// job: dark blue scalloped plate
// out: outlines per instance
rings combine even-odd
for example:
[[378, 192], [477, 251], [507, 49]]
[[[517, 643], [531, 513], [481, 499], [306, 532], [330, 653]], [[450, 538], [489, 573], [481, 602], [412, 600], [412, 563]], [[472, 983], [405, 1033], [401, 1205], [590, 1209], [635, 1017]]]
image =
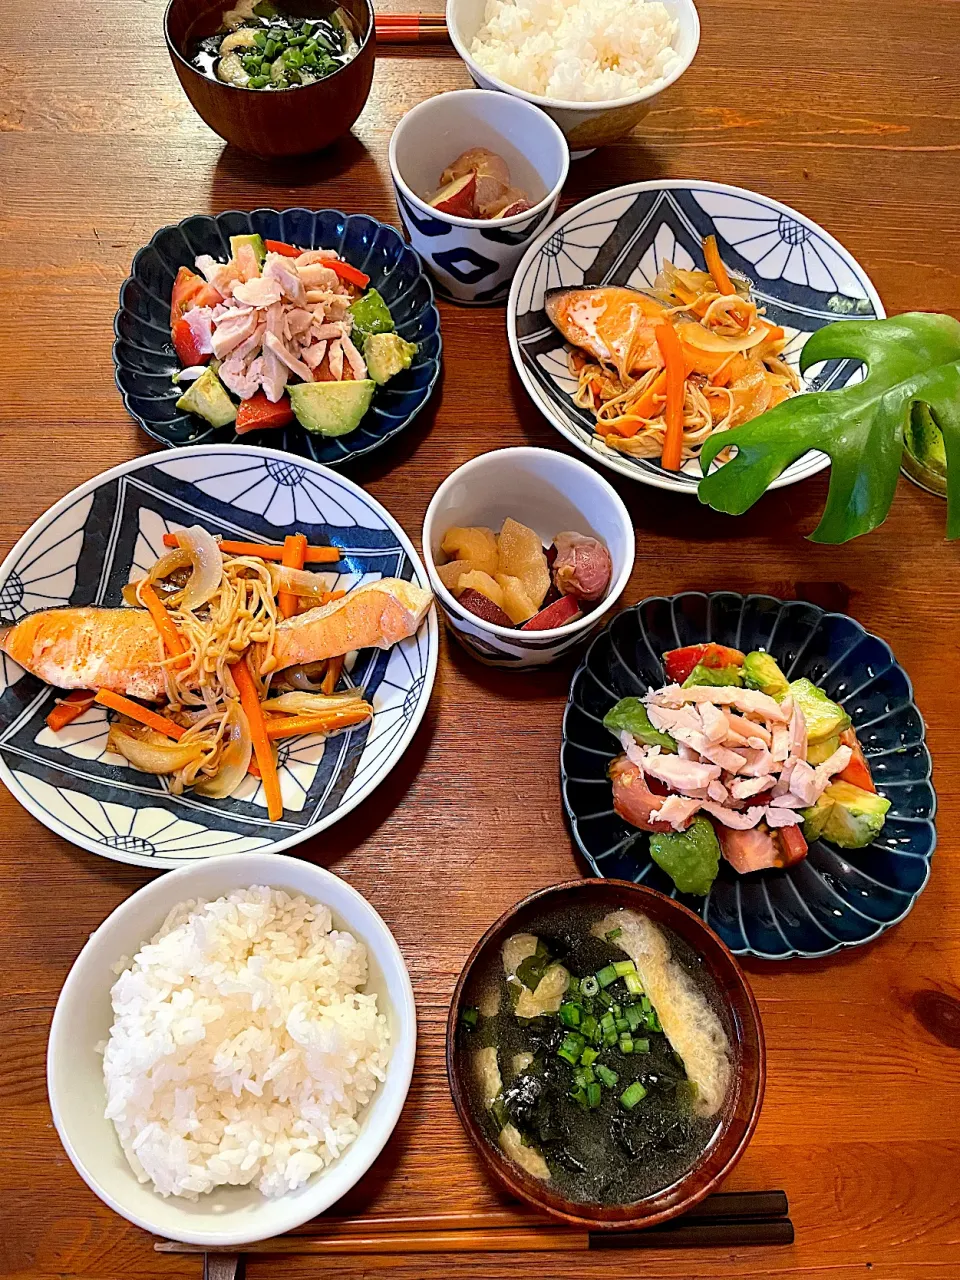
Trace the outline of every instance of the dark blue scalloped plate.
[[[366, 215], [294, 208], [285, 210], [228, 211], [215, 216], [197, 215], [161, 229], [135, 256], [131, 274], [121, 287], [113, 350], [118, 388], [129, 413], [151, 437], [169, 447], [215, 443], [253, 444], [280, 449], [335, 468], [372, 451], [401, 432], [425, 405], [439, 374], [441, 353], [440, 319], [430, 283], [420, 259], [396, 229]], [[170, 379], [180, 366], [170, 341], [169, 310], [174, 276], [181, 265], [193, 268], [196, 256], [206, 252], [223, 261], [229, 256], [229, 236], [248, 233], [311, 247], [336, 249], [345, 260], [367, 273], [393, 313], [399, 335], [419, 345], [414, 365], [375, 392], [373, 403], [357, 430], [344, 437], [329, 438], [307, 432], [298, 423], [283, 429], [236, 435], [231, 428], [213, 429], [199, 417], [176, 410], [180, 392]]]
[[[734, 953], [766, 959], [816, 958], [871, 941], [908, 914], [928, 879], [937, 836], [933, 822], [936, 801], [923, 725], [909, 679], [886, 644], [845, 614], [828, 613], [812, 604], [757, 595], [687, 593], [668, 598], [654, 596], [619, 614], [593, 642], [574, 677], [563, 722], [561, 775], [564, 803], [577, 844], [596, 875], [639, 882], [678, 898], [702, 916]], [[649, 858], [647, 835], [627, 824], [613, 812], [607, 766], [617, 751], [601, 719], [615, 701], [667, 683], [660, 656], [671, 648], [706, 641], [771, 652], [791, 679], [806, 676], [847, 709], [871, 767], [878, 791], [892, 803], [879, 840], [861, 850], [840, 850], [820, 840], [812, 844], [807, 858], [792, 868], [738, 876], [725, 861], [709, 896], [704, 899], [678, 894], [671, 880]]]

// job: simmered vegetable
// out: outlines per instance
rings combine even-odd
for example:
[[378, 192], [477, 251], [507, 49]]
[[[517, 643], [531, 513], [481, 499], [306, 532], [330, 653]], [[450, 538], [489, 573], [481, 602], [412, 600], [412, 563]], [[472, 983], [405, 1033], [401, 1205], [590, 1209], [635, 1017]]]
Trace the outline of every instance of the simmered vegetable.
[[354, 57], [359, 49], [348, 15], [338, 7], [330, 15], [311, 18], [296, 17], [269, 3], [248, 4], [243, 1], [233, 9], [225, 12], [220, 31], [199, 41], [191, 61], [205, 75], [238, 88], [279, 90], [312, 84], [333, 74]]

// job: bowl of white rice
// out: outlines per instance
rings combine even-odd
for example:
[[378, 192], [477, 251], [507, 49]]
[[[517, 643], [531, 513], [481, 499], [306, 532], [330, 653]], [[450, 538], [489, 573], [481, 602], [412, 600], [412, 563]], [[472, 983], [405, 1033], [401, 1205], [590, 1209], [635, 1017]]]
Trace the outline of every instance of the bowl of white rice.
[[328, 871], [307, 862], [272, 854], [223, 856], [173, 871], [134, 893], [92, 934], [67, 977], [56, 1007], [48, 1044], [47, 1081], [53, 1119], [70, 1160], [93, 1191], [121, 1216], [159, 1236], [205, 1246], [237, 1246], [287, 1232], [325, 1211], [360, 1179], [386, 1144], [399, 1118], [410, 1083], [416, 1047], [416, 1014], [411, 984], [401, 952], [383, 920], [358, 892]]
[[693, 61], [700, 38], [699, 18], [693, 0], [447, 0], [446, 19], [452, 41], [478, 87], [509, 93], [533, 103], [548, 113], [563, 130], [574, 158], [627, 134], [648, 111], [657, 95], [674, 83]]

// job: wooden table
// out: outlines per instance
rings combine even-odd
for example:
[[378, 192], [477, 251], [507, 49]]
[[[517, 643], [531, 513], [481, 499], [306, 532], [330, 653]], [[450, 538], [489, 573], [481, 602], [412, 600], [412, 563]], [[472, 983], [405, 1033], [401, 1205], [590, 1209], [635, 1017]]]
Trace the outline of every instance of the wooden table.
[[[954, 1280], [960, 1273], [957, 1191], [960, 1162], [960, 871], [954, 854], [960, 829], [956, 700], [960, 583], [956, 549], [943, 542], [944, 504], [903, 481], [884, 529], [841, 549], [805, 543], [827, 489], [823, 477], [771, 496], [738, 521], [638, 485], [616, 481], [637, 522], [638, 560], [625, 603], [652, 593], [720, 587], [819, 597], [849, 593], [849, 612], [890, 641], [915, 683], [936, 764], [941, 837], [932, 880], [910, 918], [874, 945], [818, 963], [746, 964], [765, 1020], [769, 1054], [768, 1093], [758, 1132], [729, 1186], [787, 1188], [798, 1235], [790, 1250], [687, 1254], [381, 1259], [253, 1259], [249, 1276], [494, 1277], [609, 1275], [612, 1266], [657, 1279], [789, 1277]], [[160, 226], [195, 212], [296, 204], [338, 207], [396, 221], [386, 162], [388, 136], [403, 112], [429, 94], [469, 84], [455, 56], [380, 56], [370, 101], [352, 136], [320, 158], [272, 167], [228, 149], [196, 118], [177, 84], [161, 39], [162, 0], [5, 0], [0, 8], [0, 423], [0, 549], [4, 553], [42, 511], [79, 482], [152, 446], [124, 412], [114, 385], [110, 350], [117, 291], [135, 251]], [[573, 166], [565, 203], [629, 180], [694, 176], [752, 187], [801, 209], [836, 235], [868, 269], [890, 311], [960, 309], [958, 202], [960, 6], [956, 0], [778, 5], [768, 0], [700, 0], [704, 39], [693, 67], [632, 138]], [[557, 762], [561, 715], [572, 665], [532, 676], [489, 672], [445, 641], [432, 707], [405, 759], [366, 806], [299, 851], [349, 879], [387, 918], [410, 965], [421, 1021], [419, 1056], [407, 1107], [389, 1147], [343, 1208], [414, 1213], [490, 1206], [498, 1202], [455, 1118], [443, 1068], [444, 1017], [455, 978], [473, 942], [492, 920], [525, 893], [579, 873], [561, 811]], [[81, 1183], [55, 1137], [43, 1086], [46, 1033], [61, 982], [87, 934], [149, 874], [91, 856], [50, 834], [0, 791], [0, 870], [0, 1271], [5, 1277], [200, 1277], [197, 1257], [156, 1257], [148, 1236], [111, 1213]], [[431, 407], [401, 439], [351, 471], [417, 538], [429, 496], [452, 468], [494, 445], [567, 446], [529, 404], [508, 358], [503, 311], [444, 308], [445, 374]]]

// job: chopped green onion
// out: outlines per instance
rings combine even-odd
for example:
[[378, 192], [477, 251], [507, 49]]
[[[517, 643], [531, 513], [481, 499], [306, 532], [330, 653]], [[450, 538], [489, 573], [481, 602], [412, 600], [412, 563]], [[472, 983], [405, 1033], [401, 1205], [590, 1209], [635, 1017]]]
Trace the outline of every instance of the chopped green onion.
[[647, 1029], [657, 1033], [662, 1032], [662, 1027], [659, 1018], [654, 1008], [646, 1017], [645, 1021]]
[[595, 975], [596, 980], [601, 988], [606, 988], [616, 981], [618, 976], [614, 965], [608, 965], [598, 971]]
[[565, 1003], [560, 1006], [559, 1013], [559, 1017], [562, 1024], [569, 1028], [576, 1028], [580, 1026], [582, 1017], [582, 1011], [580, 1006], [574, 1003]]
[[598, 1050], [591, 1047], [586, 1047], [580, 1057], [580, 1064], [584, 1067], [591, 1067], [599, 1056]]
[[633, 1040], [633, 1053], [648, 1053], [650, 1050], [650, 1039], [642, 1038]]
[[636, 973], [636, 966], [634, 960], [629, 959], [615, 962], [613, 966], [618, 977], [624, 977], [629, 973]]
[[634, 1053], [634, 1043], [629, 1034], [625, 1033], [620, 1035], [619, 1040], [619, 1047], [621, 1052], [626, 1055]]
[[581, 1067], [574, 1070], [574, 1081], [577, 1086], [582, 1087], [586, 1087], [596, 1079], [593, 1067]]
[[617, 1083], [619, 1078], [618, 1074], [603, 1064], [598, 1064], [596, 1068], [596, 1075], [604, 1086], [608, 1088], [613, 1088]]
[[268, 37], [265, 31], [260, 30], [253, 33], [253, 37], [255, 44], [259, 49], [263, 50], [267, 42]]
[[248, 83], [248, 87], [255, 89], [263, 89], [268, 83], [268, 77], [261, 75], [251, 77]]
[[643, 1024], [644, 1020], [643, 1015], [639, 1007], [635, 1005], [626, 1007], [625, 1016], [630, 1032], [638, 1030]]
[[631, 1028], [628, 1019], [624, 1017], [619, 1017], [615, 1019], [615, 1024], [616, 1030], [620, 1033], [628, 1032]]
[[593, 1044], [598, 1043], [601, 1037], [600, 1026], [596, 1018], [592, 1015], [588, 1015], [583, 1021], [580, 1027], [580, 1032], [586, 1040]]
[[611, 943], [621, 936], [622, 932], [622, 928], [618, 927], [605, 934], [605, 940], [609, 943]]
[[610, 1008], [614, 1002], [613, 998], [607, 991], [598, 991], [597, 1000], [603, 1007]]
[[470, 1030], [475, 1029], [478, 1023], [479, 1017], [479, 1010], [474, 1007], [469, 1007], [463, 1010], [461, 1017], [461, 1021], [464, 1027]]
[[590, 1109], [594, 1109], [600, 1105], [602, 1096], [601, 1091], [601, 1087], [597, 1082], [592, 1082], [587, 1085], [586, 1092], [586, 1097], [587, 1105]]
[[615, 1029], [611, 1029], [610, 1031], [605, 1033], [603, 1039], [604, 1047], [612, 1047], [616, 1045], [618, 1041], [618, 1034]]
[[631, 1110], [646, 1096], [647, 1092], [646, 1088], [638, 1081], [634, 1081], [623, 1093], [620, 1098], [621, 1105], [627, 1110]]
[[276, 57], [279, 47], [276, 41], [271, 38], [268, 38], [264, 47], [263, 54], [264, 58], [268, 61], [272, 61]]
[[649, 997], [644, 994], [641, 999], [640, 1003], [642, 1009], [645, 1013], [649, 1013], [652, 1009], [652, 1005]]
[[577, 1066], [581, 1054], [586, 1045], [583, 1036], [573, 1032], [568, 1032], [556, 1053], [573, 1066]]
[[628, 992], [632, 995], [639, 996], [643, 995], [643, 987], [639, 976], [635, 973], [631, 973], [624, 976], [624, 982]]
[[586, 1092], [582, 1087], [578, 1087], [571, 1091], [570, 1096], [576, 1103], [582, 1107], [586, 1108], [587, 1104], [587, 1099]]
[[598, 995], [600, 987], [596, 977], [592, 976], [586, 976], [580, 982], [580, 990], [582, 994], [587, 997], [594, 997]]

